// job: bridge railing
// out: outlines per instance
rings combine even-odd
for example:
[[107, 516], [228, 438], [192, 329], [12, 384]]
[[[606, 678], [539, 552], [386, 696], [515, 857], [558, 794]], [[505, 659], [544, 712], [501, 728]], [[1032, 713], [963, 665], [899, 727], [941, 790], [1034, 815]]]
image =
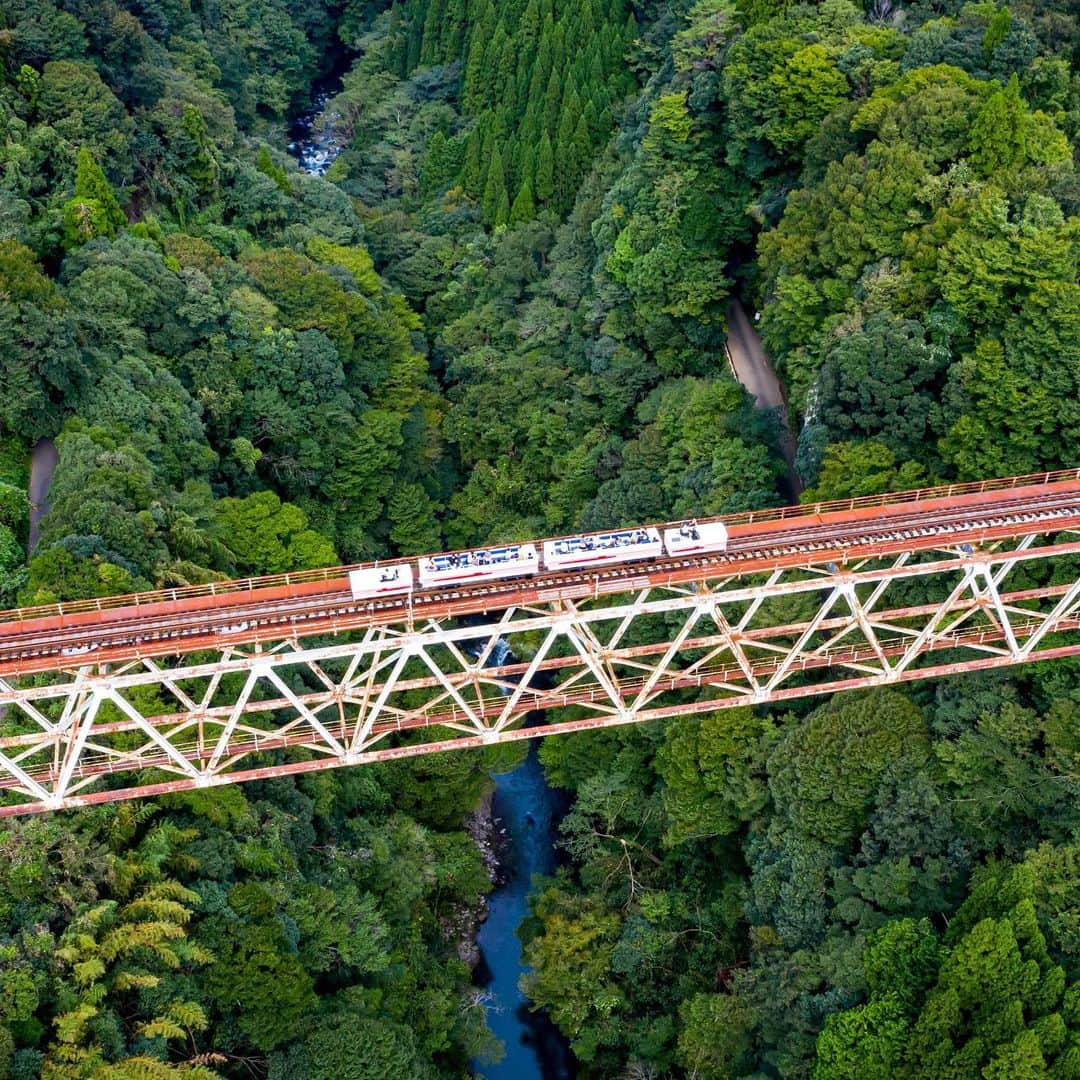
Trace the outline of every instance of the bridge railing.
[[[0, 611], [0, 624], [199, 598], [210, 598], [265, 589], [343, 580], [351, 569], [375, 567], [386, 562], [412, 561], [424, 555], [370, 562], [220, 581], [135, 593], [17, 608]], [[699, 519], [703, 522], [719, 521], [729, 526], [791, 519], [870, 508], [909, 504], [929, 500], [1080, 480], [1080, 468], [1003, 478], [935, 486], [824, 502], [809, 503], [748, 511]]]

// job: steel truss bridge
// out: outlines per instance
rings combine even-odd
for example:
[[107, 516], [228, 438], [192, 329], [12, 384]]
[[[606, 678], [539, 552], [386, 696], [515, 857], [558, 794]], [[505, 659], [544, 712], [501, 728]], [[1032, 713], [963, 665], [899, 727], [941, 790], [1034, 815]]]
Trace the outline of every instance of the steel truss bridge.
[[[373, 601], [352, 599], [344, 567], [0, 613], [0, 817], [67, 808], [625, 724], [1080, 655], [1080, 469], [828, 503], [728, 515], [728, 551], [430, 590]], [[545, 722], [524, 728], [527, 715], [540, 712]]]

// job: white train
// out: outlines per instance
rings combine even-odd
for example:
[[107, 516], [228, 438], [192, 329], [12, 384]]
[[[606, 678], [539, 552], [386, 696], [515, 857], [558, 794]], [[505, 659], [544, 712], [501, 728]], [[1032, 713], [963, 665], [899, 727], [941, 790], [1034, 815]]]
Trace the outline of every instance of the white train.
[[366, 599], [412, 592], [417, 587], [424, 589], [477, 583], [481, 581], [533, 576], [544, 571], [584, 569], [624, 562], [657, 558], [664, 554], [682, 556], [726, 550], [728, 539], [727, 528], [720, 522], [699, 523], [692, 520], [663, 530], [650, 526], [571, 536], [541, 542], [541, 553], [533, 543], [512, 544], [422, 557], [412, 561], [391, 562], [349, 571], [350, 590], [354, 599]]

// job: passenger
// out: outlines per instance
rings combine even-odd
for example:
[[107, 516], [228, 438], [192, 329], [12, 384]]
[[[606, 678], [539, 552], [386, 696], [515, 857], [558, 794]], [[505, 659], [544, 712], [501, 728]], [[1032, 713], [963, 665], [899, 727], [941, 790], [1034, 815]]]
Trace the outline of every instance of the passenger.
[[594, 550], [595, 546], [595, 542], [592, 537], [588, 537], [583, 540], [583, 545], [585, 550], [590, 551]]
[[689, 523], [690, 531], [690, 535], [692, 539], [696, 540], [700, 539], [700, 534], [698, 528], [698, 524], [695, 519], [691, 519]]
[[680, 537], [684, 538], [688, 538], [690, 534], [690, 527], [689, 522], [684, 521], [681, 525], [679, 529], [679, 533]]

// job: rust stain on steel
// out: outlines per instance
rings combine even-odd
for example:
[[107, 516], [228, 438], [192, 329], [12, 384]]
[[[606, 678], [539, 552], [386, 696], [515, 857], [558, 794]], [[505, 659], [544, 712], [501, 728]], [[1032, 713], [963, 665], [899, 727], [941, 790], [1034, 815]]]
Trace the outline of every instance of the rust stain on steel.
[[[726, 553], [625, 565], [414, 594], [408, 601], [354, 602], [339, 568], [235, 582], [0, 615], [0, 671], [9, 681], [0, 694], [21, 730], [0, 739], [0, 788], [21, 802], [0, 807], [0, 817], [103, 802], [669, 717], [1080, 654], [1080, 580], [1009, 590], [1007, 577], [1016, 567], [1080, 554], [1080, 470], [867, 499], [730, 516], [730, 545]], [[482, 668], [497, 637], [524, 640], [532, 658]], [[173, 710], [147, 716], [123, 695], [135, 686], [155, 686]], [[514, 726], [537, 709], [586, 712], [527, 730]], [[147, 783], [98, 791], [91, 785], [143, 773]], [[888, 587], [904, 582], [903, 606], [876, 607]], [[454, 626], [455, 618], [494, 611], [487, 625]], [[257, 755], [301, 752], [307, 760], [266, 762]], [[488, 642], [475, 662], [462, 652], [473, 638]], [[655, 620], [630, 635], [636, 619]], [[41, 681], [47, 672], [70, 681]]]

